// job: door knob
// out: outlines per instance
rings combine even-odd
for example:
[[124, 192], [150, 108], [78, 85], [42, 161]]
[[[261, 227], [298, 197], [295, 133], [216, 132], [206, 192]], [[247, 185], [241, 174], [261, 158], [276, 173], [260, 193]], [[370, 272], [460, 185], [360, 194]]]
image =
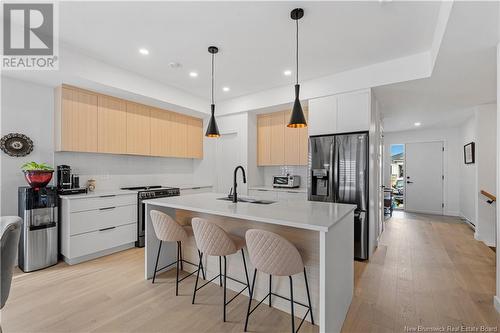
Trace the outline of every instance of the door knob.
[[414, 182], [410, 181], [405, 182], [408, 184], [412, 184]]

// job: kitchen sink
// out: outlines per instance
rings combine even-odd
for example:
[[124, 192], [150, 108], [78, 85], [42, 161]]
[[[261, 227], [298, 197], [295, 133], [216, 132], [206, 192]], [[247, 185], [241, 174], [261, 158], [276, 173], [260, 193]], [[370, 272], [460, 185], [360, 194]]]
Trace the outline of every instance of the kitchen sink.
[[[257, 204], [271, 204], [277, 202], [275, 201], [267, 200], [248, 198], [238, 198], [238, 202], [243, 202]], [[217, 200], [233, 201], [232, 200], [232, 198], [228, 197], [223, 197], [221, 198], [217, 198]]]

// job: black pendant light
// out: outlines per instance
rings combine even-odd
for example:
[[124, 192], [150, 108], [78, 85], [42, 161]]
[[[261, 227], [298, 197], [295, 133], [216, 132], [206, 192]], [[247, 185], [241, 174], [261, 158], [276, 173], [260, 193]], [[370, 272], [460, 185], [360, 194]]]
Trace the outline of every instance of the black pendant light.
[[294, 128], [302, 128], [308, 126], [300, 103], [299, 94], [300, 87], [299, 82], [298, 74], [299, 58], [298, 25], [298, 21], [302, 18], [304, 14], [304, 10], [301, 8], [296, 8], [291, 11], [291, 19], [296, 21], [296, 75], [295, 94], [295, 98], [291, 115], [289, 122], [287, 127]]
[[218, 53], [218, 48], [214, 46], [210, 46], [207, 51], [212, 55], [211, 70], [211, 115], [210, 119], [205, 136], [207, 137], [216, 138], [220, 137], [219, 129], [218, 128], [214, 114], [215, 110], [214, 95], [214, 58], [216, 53]]

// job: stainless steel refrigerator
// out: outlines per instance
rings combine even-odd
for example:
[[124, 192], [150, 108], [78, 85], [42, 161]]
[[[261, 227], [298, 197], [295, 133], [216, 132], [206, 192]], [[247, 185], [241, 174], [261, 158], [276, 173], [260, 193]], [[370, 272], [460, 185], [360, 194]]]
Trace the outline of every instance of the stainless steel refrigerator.
[[368, 259], [368, 139], [368, 133], [353, 133], [349, 134], [317, 136], [310, 137], [309, 142], [308, 199], [312, 201], [319, 201], [352, 204], [357, 205], [354, 221], [354, 257], [358, 259]]

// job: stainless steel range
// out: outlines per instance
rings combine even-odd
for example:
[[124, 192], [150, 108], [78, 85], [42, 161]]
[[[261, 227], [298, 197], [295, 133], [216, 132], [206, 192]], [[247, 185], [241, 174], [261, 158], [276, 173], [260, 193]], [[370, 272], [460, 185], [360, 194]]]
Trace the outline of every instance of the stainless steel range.
[[144, 201], [146, 200], [165, 197], [178, 196], [180, 195], [180, 188], [164, 187], [156, 185], [154, 186], [145, 186], [125, 187], [121, 189], [126, 190], [138, 190], [138, 213], [137, 217], [138, 225], [137, 241], [135, 243], [136, 247], [145, 247], [145, 228], [146, 218], [145, 213], [146, 213]]

